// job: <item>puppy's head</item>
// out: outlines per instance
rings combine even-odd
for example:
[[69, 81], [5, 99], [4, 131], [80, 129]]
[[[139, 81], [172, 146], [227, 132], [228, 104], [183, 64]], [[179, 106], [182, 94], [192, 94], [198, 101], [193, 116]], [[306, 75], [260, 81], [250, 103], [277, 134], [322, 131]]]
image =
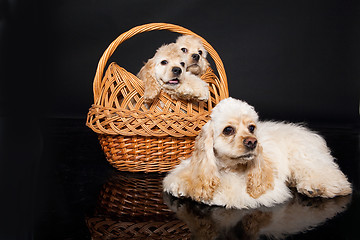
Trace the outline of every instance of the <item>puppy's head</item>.
[[256, 125], [258, 120], [258, 116], [253, 107], [245, 102], [231, 98], [223, 100], [212, 110], [211, 119], [213, 127], [214, 141], [214, 152], [218, 159], [221, 159], [221, 164], [229, 166], [248, 163], [256, 158], [259, 148], [256, 137]]
[[182, 52], [183, 56], [185, 57], [186, 69], [188, 71], [196, 75], [200, 75], [204, 74], [209, 65], [208, 61], [206, 60], [207, 54], [207, 52], [204, 47], [200, 38], [190, 35], [182, 35], [177, 39], [176, 43], [178, 47]]
[[145, 102], [149, 103], [153, 101], [160, 93], [161, 89], [167, 90], [171, 92], [176, 90], [184, 79], [185, 65], [182, 54], [175, 43], [171, 43], [173, 44], [164, 45], [159, 48], [156, 52], [153, 58], [149, 59], [146, 63], [141, 69], [137, 75], [140, 79], [144, 81], [144, 96]]
[[158, 49], [153, 59], [154, 63], [154, 71], [155, 77], [158, 82], [163, 88], [168, 89], [176, 89], [180, 85], [184, 78], [185, 67], [185, 63], [177, 46], [173, 42], [172, 44], [164, 45]]

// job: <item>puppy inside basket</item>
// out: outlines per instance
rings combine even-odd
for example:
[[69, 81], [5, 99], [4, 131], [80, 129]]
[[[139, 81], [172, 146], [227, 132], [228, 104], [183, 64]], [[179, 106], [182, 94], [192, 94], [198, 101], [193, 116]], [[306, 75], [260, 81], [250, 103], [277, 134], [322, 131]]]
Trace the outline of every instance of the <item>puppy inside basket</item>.
[[178, 38], [177, 42], [164, 45], [158, 48], [154, 56], [146, 62], [137, 75], [137, 77], [144, 82], [144, 101], [146, 105], [150, 105], [159, 95], [161, 91], [167, 93], [172, 99], [176, 100], [180, 99], [192, 101], [208, 101], [209, 97], [209, 91], [208, 84], [199, 77], [206, 71], [209, 64], [206, 58], [207, 53], [202, 44], [200, 39], [194, 36], [184, 35]]

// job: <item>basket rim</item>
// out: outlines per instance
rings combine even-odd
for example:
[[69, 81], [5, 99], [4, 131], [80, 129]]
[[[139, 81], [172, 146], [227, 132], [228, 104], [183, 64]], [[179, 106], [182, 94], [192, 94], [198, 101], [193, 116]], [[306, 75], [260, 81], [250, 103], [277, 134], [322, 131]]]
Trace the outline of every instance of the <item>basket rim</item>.
[[[113, 124], [111, 127], [111, 130], [106, 129], [102, 126], [98, 124], [98, 120], [102, 118], [106, 115], [106, 121], [116, 122], [117, 118], [122, 120], [127, 116], [131, 116], [138, 121], [141, 121], [141, 119], [148, 119], [150, 114], [152, 118], [158, 118], [164, 121], [169, 122], [174, 121], [178, 122], [180, 121], [184, 123], [183, 126], [188, 124], [192, 124], [206, 120], [210, 120], [210, 112], [197, 113], [185, 114], [181, 113], [177, 113], [169, 114], [165, 112], [158, 112], [156, 113], [150, 110], [146, 111], [142, 111], [135, 109], [132, 110], [120, 108], [105, 107], [96, 104], [92, 104], [87, 117], [86, 125], [90, 128], [95, 132], [99, 134], [115, 135], [130, 136], [146, 136], [163, 137], [167, 136], [180, 137], [193, 137], [198, 135], [199, 130], [188, 128], [185, 130], [178, 129], [171, 134], [167, 132], [159, 130], [159, 133], [155, 134], [151, 129], [147, 134], [139, 131], [139, 134], [135, 129], [130, 133], [123, 131]], [[199, 124], [195, 124], [196, 127]], [[123, 123], [123, 121], [118, 122]]]
[[[173, 32], [180, 33], [178, 34], [192, 35], [196, 36], [200, 38], [205, 48], [215, 63], [217, 72], [218, 72], [220, 80], [220, 84], [223, 84], [224, 89], [228, 89], [227, 77], [223, 63], [220, 57], [213, 47], [203, 38], [199, 35], [181, 26], [173, 24], [167, 23], [150, 23], [141, 25], [134, 27], [118, 36], [108, 47], [104, 52], [98, 63], [93, 83], [94, 103], [99, 103], [100, 97], [101, 88], [101, 84], [103, 79], [104, 71], [108, 61], [119, 45], [137, 34], [157, 30], [167, 30]], [[225, 91], [225, 98], [229, 97], [228, 91]]]

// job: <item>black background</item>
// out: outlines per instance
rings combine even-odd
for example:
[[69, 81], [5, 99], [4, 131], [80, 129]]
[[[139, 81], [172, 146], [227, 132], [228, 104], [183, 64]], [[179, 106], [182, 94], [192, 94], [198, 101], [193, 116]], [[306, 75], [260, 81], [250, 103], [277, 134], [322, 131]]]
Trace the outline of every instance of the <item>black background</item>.
[[[39, 182], [46, 180], [47, 170], [56, 168], [56, 164], [64, 165], [65, 160], [76, 164], [78, 170], [90, 160], [83, 158], [97, 146], [95, 134], [92, 139], [85, 125], [86, 114], [93, 101], [92, 84], [98, 62], [103, 52], [116, 37], [135, 26], [153, 22], [165, 22], [179, 25], [195, 32], [207, 40], [219, 54], [224, 64], [228, 79], [230, 96], [245, 100], [255, 107], [262, 119], [284, 120], [317, 124], [358, 131], [359, 123], [360, 57], [360, 1], [333, 0], [279, 1], [256, 1], [252, 0], [224, 1], [185, 0], [181, 1], [111, 0], [64, 0], [60, 1], [30, 0], [0, 0], [0, 144], [0, 180], [2, 216], [0, 226], [9, 236], [14, 233], [19, 234], [18, 240], [32, 236], [28, 223], [35, 214], [33, 206], [39, 192]], [[138, 35], [121, 44], [111, 59], [135, 75], [145, 61], [151, 57], [161, 44], [174, 41], [178, 35], [164, 31], [155, 31]], [[44, 150], [50, 143], [45, 141], [49, 122], [56, 126], [58, 137], [54, 142], [67, 148], [53, 146]], [[344, 139], [344, 145], [352, 150], [358, 148], [358, 141]], [[104, 160], [100, 150], [96, 150], [92, 163]], [[83, 157], [76, 152], [80, 141], [83, 141]], [[53, 119], [78, 119], [77, 123], [60, 121]], [[46, 191], [39, 194], [42, 198], [50, 193]], [[61, 143], [61, 139], [69, 140], [69, 144]], [[54, 156], [59, 152], [59, 156], [47, 159], [48, 155]], [[61, 203], [57, 212], [63, 211]], [[85, 171], [83, 178], [88, 179]]]
[[[112, 0], [62, 1], [3, 1], [1, 7], [2, 65], [8, 73], [7, 78], [2, 78], [3, 91], [2, 106], [10, 106], [8, 110], [16, 112], [25, 105], [50, 117], [83, 118], [92, 103], [92, 83], [98, 61], [106, 48], [117, 36], [135, 26], [153, 22], [166, 22], [184, 26], [205, 38], [216, 50], [223, 61], [228, 78], [230, 95], [247, 101], [254, 106], [263, 118], [283, 120], [338, 123], [354, 123], [359, 120], [360, 34], [360, 3], [356, 1], [223, 1], [116, 1]], [[110, 59], [135, 74], [161, 44], [174, 41], [178, 35], [163, 31], [138, 34], [121, 45]]]

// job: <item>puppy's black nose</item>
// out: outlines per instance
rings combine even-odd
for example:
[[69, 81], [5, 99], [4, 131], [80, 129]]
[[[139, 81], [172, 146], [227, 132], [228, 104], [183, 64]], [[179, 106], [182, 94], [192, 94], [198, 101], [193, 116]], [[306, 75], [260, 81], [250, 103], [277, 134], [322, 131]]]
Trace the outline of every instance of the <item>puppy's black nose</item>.
[[181, 68], [177, 67], [173, 67], [172, 70], [173, 74], [177, 76], [179, 76], [182, 72]]
[[252, 150], [256, 148], [257, 144], [257, 139], [252, 137], [247, 137], [249, 138], [245, 138], [243, 142], [246, 147]]
[[192, 56], [193, 60], [198, 61], [199, 61], [200, 57], [199, 54], [192, 54]]

